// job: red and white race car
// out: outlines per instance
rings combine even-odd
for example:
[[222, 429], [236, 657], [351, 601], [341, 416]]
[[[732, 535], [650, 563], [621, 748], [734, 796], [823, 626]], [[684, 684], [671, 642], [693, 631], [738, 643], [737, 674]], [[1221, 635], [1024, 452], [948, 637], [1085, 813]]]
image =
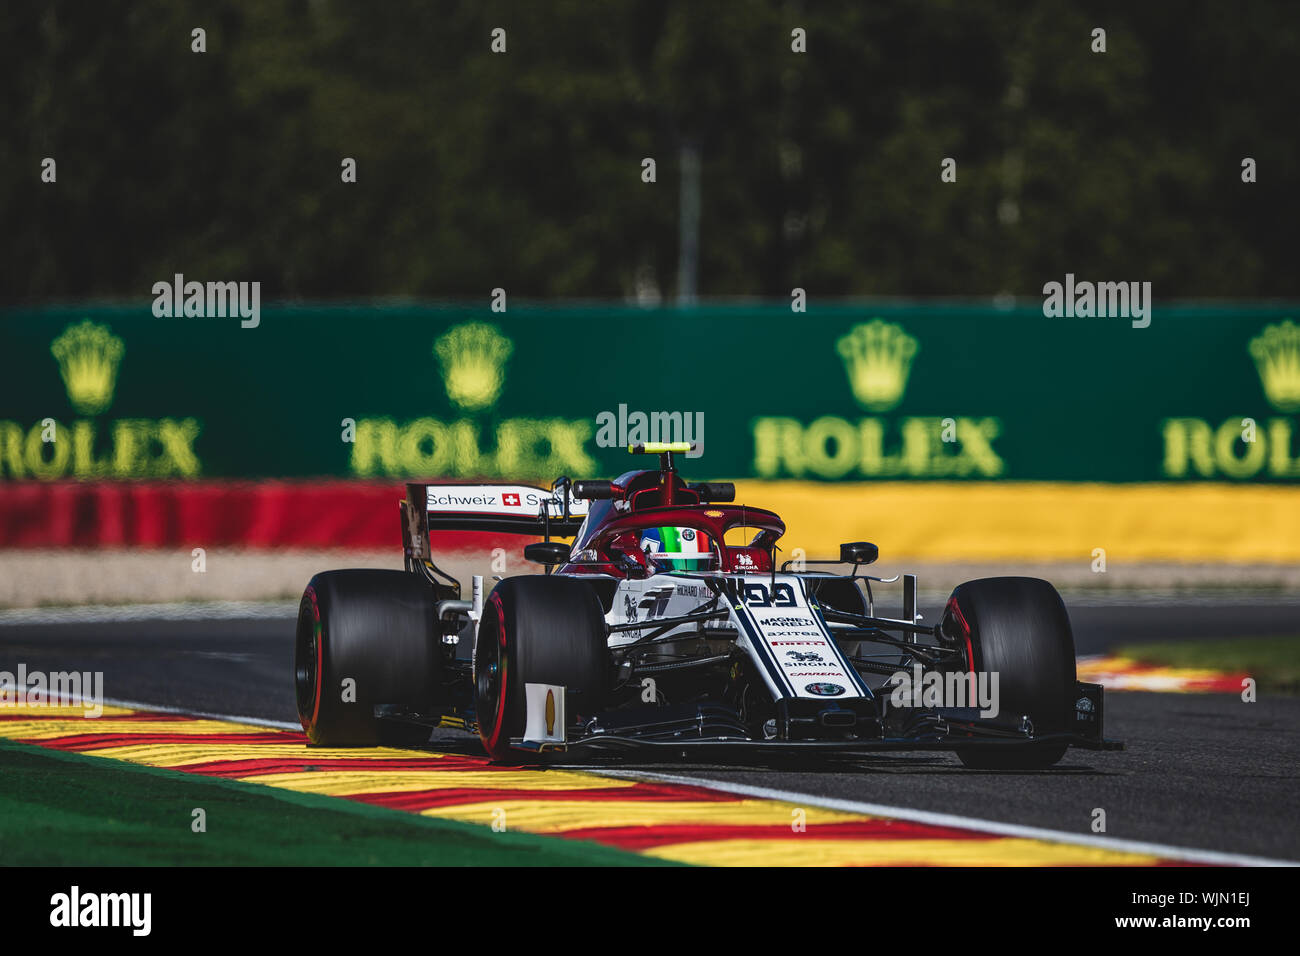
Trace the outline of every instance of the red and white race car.
[[[1076, 681], [1074, 647], [1067, 610], [1051, 584], [1034, 578], [986, 578], [957, 586], [937, 624], [923, 624], [916, 608], [916, 578], [903, 574], [900, 616], [878, 616], [871, 585], [889, 582], [862, 572], [879, 554], [873, 543], [845, 543], [837, 560], [804, 562], [819, 569], [777, 567], [777, 544], [786, 528], [775, 512], [736, 503], [733, 484], [683, 481], [673, 459], [691, 445], [638, 444], [629, 451], [660, 456], [658, 469], [633, 470], [612, 481], [556, 481], [553, 486], [409, 484], [401, 508], [406, 571], [340, 570], [317, 573], [303, 594], [297, 626], [295, 676], [298, 711], [311, 742], [331, 746], [422, 743], [438, 725], [475, 732], [497, 761], [535, 761], [541, 754], [641, 749], [728, 751], [775, 748], [838, 752], [908, 749], [951, 749], [970, 767], [1031, 768], [1055, 764], [1070, 746], [1101, 750], [1123, 746], [1102, 736], [1102, 687]], [[545, 572], [499, 579], [488, 595], [475, 575], [468, 596], [430, 555], [430, 530], [497, 532], [542, 539], [525, 545], [524, 555]], [[823, 570], [838, 563], [850, 567], [847, 574]]]

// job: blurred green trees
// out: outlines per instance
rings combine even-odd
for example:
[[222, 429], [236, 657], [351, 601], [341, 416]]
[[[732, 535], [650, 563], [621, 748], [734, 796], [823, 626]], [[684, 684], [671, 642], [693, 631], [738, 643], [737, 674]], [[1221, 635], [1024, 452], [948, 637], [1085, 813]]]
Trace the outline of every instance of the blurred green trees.
[[[677, 155], [683, 141], [698, 143], [703, 159], [700, 294], [710, 296], [867, 295], [1039, 296], [1043, 282], [1064, 276], [1152, 281], [1157, 298], [1300, 295], [1292, 238], [1299, 208], [1296, 120], [1300, 9], [1295, 4], [999, 2], [984, 0], [699, 3], [688, 0], [384, 3], [314, 0], [67, 2], [10, 1], [0, 16], [0, 201], [4, 210], [2, 293], [8, 301], [92, 296], [148, 298], [150, 284], [180, 271], [193, 278], [261, 279], [264, 298], [405, 296], [485, 298], [498, 285], [517, 297], [672, 297], [677, 254]], [[340, 182], [342, 158], [357, 159], [358, 183]], [[44, 156], [57, 159], [57, 184], [39, 181]], [[658, 182], [641, 182], [641, 158], [657, 159]], [[1258, 183], [1240, 181], [1244, 156], [1258, 161]], [[957, 182], [940, 182], [942, 158], [957, 159]], [[791, 52], [791, 29], [807, 30], [807, 54]], [[1107, 53], [1091, 52], [1093, 27], [1107, 29]], [[207, 30], [207, 53], [190, 52], [193, 28]], [[492, 28], [506, 29], [506, 53], [489, 50]]]

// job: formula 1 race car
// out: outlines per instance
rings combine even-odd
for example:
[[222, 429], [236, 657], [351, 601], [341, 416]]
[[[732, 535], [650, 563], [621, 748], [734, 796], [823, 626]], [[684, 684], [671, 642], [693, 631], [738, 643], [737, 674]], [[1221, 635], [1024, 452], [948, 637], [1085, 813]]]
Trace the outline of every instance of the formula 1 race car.
[[[879, 556], [875, 544], [843, 543], [838, 561], [805, 561], [803, 565], [851, 565], [849, 574], [776, 565], [784, 522], [773, 512], [735, 503], [734, 484], [683, 481], [672, 457], [693, 447], [686, 443], [645, 443], [628, 450], [660, 456], [659, 469], [631, 471], [612, 481], [557, 480], [550, 490], [524, 485], [409, 484], [400, 508], [406, 570], [336, 570], [315, 575], [301, 600], [295, 643], [295, 686], [300, 719], [311, 743], [327, 746], [419, 745], [440, 725], [476, 732], [495, 761], [528, 762], [554, 750], [577, 754], [637, 749], [716, 752], [776, 749], [809, 751], [950, 750], [971, 768], [1029, 769], [1054, 765], [1070, 746], [1098, 750], [1122, 748], [1102, 736], [1103, 688], [1076, 680], [1073, 639], [1066, 609], [1052, 584], [1028, 577], [985, 578], [957, 586], [937, 624], [921, 623], [915, 575], [902, 575], [902, 614], [896, 618], [878, 616], [872, 585], [888, 581], [859, 572]], [[481, 576], [473, 576], [470, 596], [431, 559], [430, 531], [495, 532], [541, 537], [522, 549], [545, 573], [499, 578], [486, 597]], [[574, 536], [572, 547], [551, 539]]]

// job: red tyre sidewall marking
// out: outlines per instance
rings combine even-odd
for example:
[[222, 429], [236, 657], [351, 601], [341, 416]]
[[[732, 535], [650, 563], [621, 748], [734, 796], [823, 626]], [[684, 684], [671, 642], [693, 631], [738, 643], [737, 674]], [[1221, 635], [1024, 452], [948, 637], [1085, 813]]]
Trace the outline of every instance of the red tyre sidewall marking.
[[[946, 610], [951, 612], [964, 635], [966, 650], [966, 658], [972, 687], [977, 686], [977, 679], [971, 635], [971, 629], [955, 597], [950, 597]], [[968, 732], [967, 736], [971, 736]]]
[[310, 721], [310, 727], [305, 724], [304, 729], [309, 730], [317, 724], [319, 717], [323, 671], [323, 631], [318, 600], [314, 589], [309, 586], [306, 592], [310, 599], [313, 617], [313, 624], [316, 661], [316, 667], [313, 709]]
[[489, 752], [496, 751], [504, 724], [507, 701], [508, 663], [508, 653], [504, 607], [499, 595], [493, 594], [490, 600], [495, 608], [499, 625], [499, 637], [500, 687], [493, 730], [485, 745]]
[[972, 679], [976, 678], [976, 672], [971, 635], [971, 629], [955, 597], [949, 599], [947, 608], [952, 614], [962, 630], [965, 639], [967, 662]]

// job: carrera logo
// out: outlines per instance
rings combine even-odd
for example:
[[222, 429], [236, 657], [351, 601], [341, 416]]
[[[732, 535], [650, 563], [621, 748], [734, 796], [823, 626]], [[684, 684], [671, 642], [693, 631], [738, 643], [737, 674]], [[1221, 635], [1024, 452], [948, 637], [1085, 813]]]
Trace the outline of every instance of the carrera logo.
[[805, 692], [819, 696], [838, 696], [845, 693], [845, 688], [837, 684], [826, 682], [816, 682], [805, 685]]

